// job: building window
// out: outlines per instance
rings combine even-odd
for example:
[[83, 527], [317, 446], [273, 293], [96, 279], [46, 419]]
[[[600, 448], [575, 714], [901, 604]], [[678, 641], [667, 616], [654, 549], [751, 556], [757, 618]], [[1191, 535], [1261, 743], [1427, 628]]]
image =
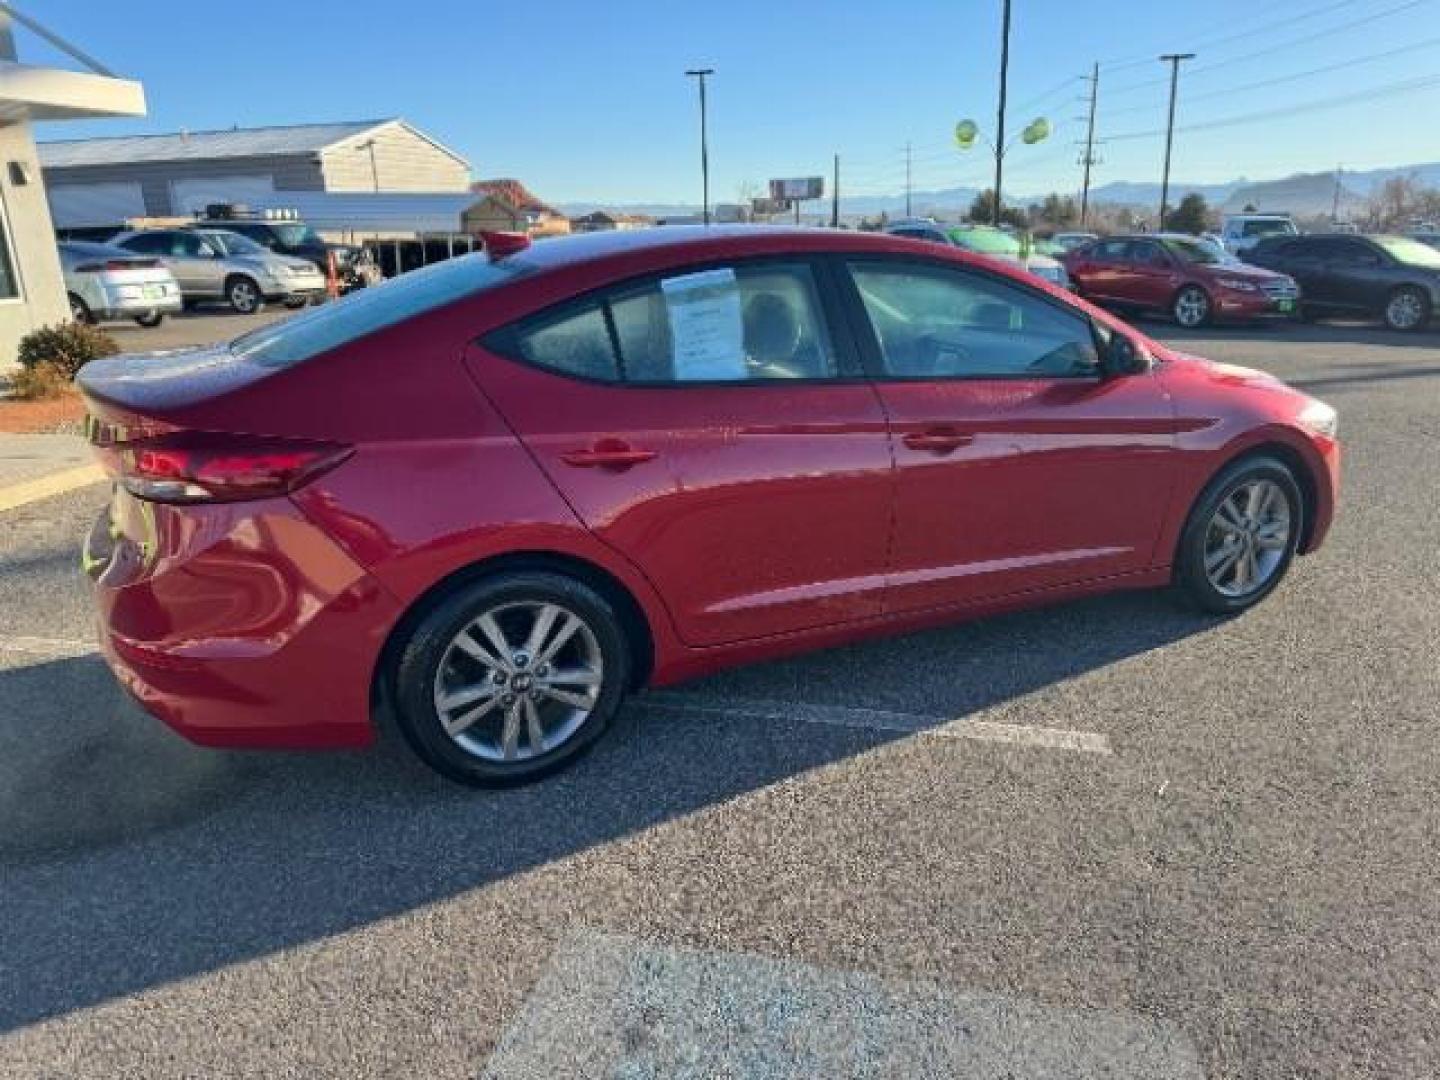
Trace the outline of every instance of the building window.
[[16, 274], [10, 237], [8, 214], [2, 196], [0, 196], [0, 300], [17, 299], [20, 295], [18, 278]]

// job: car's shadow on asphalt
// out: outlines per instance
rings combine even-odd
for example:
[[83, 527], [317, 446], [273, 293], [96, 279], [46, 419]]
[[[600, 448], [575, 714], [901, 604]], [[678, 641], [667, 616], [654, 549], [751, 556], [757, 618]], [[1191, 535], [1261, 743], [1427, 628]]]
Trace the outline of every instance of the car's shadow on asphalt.
[[[0, 671], [0, 1031], [327, 937], [459, 894], [908, 736], [892, 731], [629, 708], [592, 755], [561, 776], [515, 791], [469, 791], [431, 775], [388, 733], [370, 752], [307, 755], [225, 753], [191, 748], [125, 700], [99, 660], [89, 656]], [[1136, 593], [973, 623], [732, 672], [683, 689], [701, 699], [708, 693], [903, 710], [940, 719], [963, 716], [1213, 627], [1158, 593]]]

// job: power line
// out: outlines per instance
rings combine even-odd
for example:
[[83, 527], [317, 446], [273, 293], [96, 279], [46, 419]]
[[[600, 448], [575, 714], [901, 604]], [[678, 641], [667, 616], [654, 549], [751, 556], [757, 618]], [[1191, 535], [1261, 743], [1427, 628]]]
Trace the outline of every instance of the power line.
[[[1440, 36], [1396, 48], [1294, 73], [1227, 87], [1188, 96], [1188, 101], [1207, 100], [1308, 78], [1440, 45]], [[1112, 109], [1107, 115], [1127, 114], [1151, 109], [1153, 105], [1145, 104]], [[1201, 69], [1191, 70], [1192, 75]]]
[[1014, 108], [1016, 112], [1024, 112], [1049, 100], [1075, 83], [1087, 79], [1084, 75], [1069, 76], [1044, 93], [1028, 99]]
[[[1269, 30], [1287, 26], [1295, 22], [1324, 15], [1340, 8], [1351, 6], [1359, 0], [1337, 0], [1327, 6], [1313, 9], [1257, 26], [1248, 27], [1243, 31], [1210, 38], [1200, 38], [1193, 43], [1193, 48], [1203, 48], [1208, 51], [1235, 40], [1251, 39]], [[1154, 53], [1144, 53], [1109, 61], [1101, 61], [1101, 66], [1112, 72], [1151, 63]]]
[[[1216, 120], [1187, 125], [1174, 129], [1179, 132], [1205, 131], [1276, 118], [1287, 118], [1300, 114], [1323, 110], [1348, 104], [1401, 94], [1440, 84], [1440, 76], [1427, 76], [1406, 80], [1363, 91], [1320, 100], [1304, 105], [1278, 108], [1227, 117]], [[1163, 128], [1107, 136], [1107, 141], [1119, 141], [1153, 137], [1165, 133]]]
[[[1353, 20], [1295, 38], [1269, 43], [1266, 47], [1231, 58], [1196, 66], [1187, 73], [1194, 77], [1255, 59], [1273, 57], [1277, 51], [1291, 48], [1325, 38], [1333, 34], [1371, 23], [1430, 2], [1432, 0], [1405, 0], [1405, 2], [1378, 12], [1374, 12]], [[1123, 85], [1112, 90], [1112, 94], [1124, 95], [1128, 92], [1162, 84], [1168, 80], [1162, 77]]]

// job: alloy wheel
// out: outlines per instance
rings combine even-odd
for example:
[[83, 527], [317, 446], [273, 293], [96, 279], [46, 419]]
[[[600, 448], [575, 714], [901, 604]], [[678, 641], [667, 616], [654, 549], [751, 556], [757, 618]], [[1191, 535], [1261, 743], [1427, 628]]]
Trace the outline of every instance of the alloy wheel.
[[1425, 308], [1424, 301], [1418, 293], [1407, 289], [1396, 293], [1389, 301], [1386, 310], [1386, 322], [1395, 329], [1406, 330], [1415, 329], [1425, 317]]
[[229, 294], [232, 306], [239, 312], [248, 314], [256, 310], [259, 305], [259, 294], [254, 284], [246, 280], [242, 279], [234, 282], [231, 286]]
[[1280, 486], [1270, 479], [1254, 479], [1240, 485], [1220, 502], [1207, 528], [1204, 546], [1204, 566], [1209, 583], [1223, 596], [1232, 599], [1248, 597], [1266, 586], [1284, 562], [1291, 538], [1291, 512], [1288, 498]]
[[1197, 288], [1190, 287], [1183, 290], [1176, 299], [1174, 306], [1174, 315], [1177, 321], [1182, 327], [1193, 328], [1203, 323], [1208, 314], [1209, 300], [1203, 291]]
[[539, 601], [507, 603], [487, 610], [462, 628], [451, 640], [441, 658], [433, 686], [434, 707], [447, 736], [468, 753], [488, 761], [508, 764], [530, 760], [557, 749], [575, 735], [597, 706], [604, 680], [604, 666], [597, 636], [583, 618], [559, 604]]

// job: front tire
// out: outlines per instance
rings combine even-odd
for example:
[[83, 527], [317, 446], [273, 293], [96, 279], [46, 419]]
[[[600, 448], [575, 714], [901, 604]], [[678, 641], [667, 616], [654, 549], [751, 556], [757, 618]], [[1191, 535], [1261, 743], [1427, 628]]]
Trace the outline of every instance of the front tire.
[[531, 782], [570, 764], [604, 733], [620, 704], [630, 679], [631, 649], [616, 612], [602, 596], [579, 580], [547, 571], [517, 571], [486, 578], [461, 587], [423, 617], [411, 633], [393, 668], [394, 695], [401, 732], [419, 757], [447, 778], [472, 786], [493, 787]]
[[1395, 331], [1408, 332], [1418, 331], [1427, 325], [1431, 317], [1431, 306], [1429, 298], [1422, 290], [1413, 286], [1402, 286], [1391, 293], [1383, 313], [1384, 320], [1388, 328]]
[[285, 308], [292, 310], [297, 310], [303, 308], [309, 303], [309, 299], [304, 296], [293, 296], [287, 298], [283, 301]]
[[1185, 599], [1202, 610], [1223, 614], [1237, 614], [1261, 602], [1279, 585], [1294, 558], [1304, 521], [1304, 504], [1296, 478], [1286, 464], [1268, 455], [1242, 458], [1221, 471], [1201, 493], [1190, 513], [1179, 544], [1174, 580]]
[[262, 309], [264, 302], [263, 294], [254, 280], [248, 277], [236, 275], [226, 283], [226, 297], [233, 310], [240, 314], [252, 314]]
[[1188, 285], [1179, 290], [1172, 302], [1171, 313], [1176, 323], [1183, 328], [1192, 329], [1205, 325], [1211, 317], [1211, 301], [1204, 289], [1194, 285]]
[[134, 320], [138, 325], [144, 328], [154, 328], [159, 326], [164, 322], [165, 316], [164, 312], [156, 311], [152, 311], [142, 315], [136, 316]]

